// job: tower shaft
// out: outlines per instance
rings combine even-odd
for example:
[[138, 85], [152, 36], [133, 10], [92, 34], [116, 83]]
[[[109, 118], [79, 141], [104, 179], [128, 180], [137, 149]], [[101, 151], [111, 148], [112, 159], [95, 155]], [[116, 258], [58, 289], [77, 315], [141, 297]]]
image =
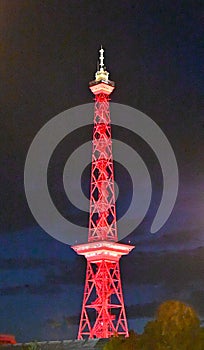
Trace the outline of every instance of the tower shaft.
[[95, 101], [94, 126], [93, 131], [93, 139], [92, 162], [91, 178], [90, 199], [90, 208], [89, 229], [88, 242], [106, 240], [117, 241], [116, 215], [115, 202], [114, 179], [111, 132], [109, 102], [109, 95], [103, 92], [103, 93], [96, 94]]
[[118, 239], [116, 221], [115, 195], [114, 186], [114, 173], [112, 148], [110, 110], [109, 105], [110, 95], [114, 89], [114, 83], [108, 79], [109, 73], [105, 70], [104, 65], [103, 49], [101, 47], [100, 54], [100, 69], [95, 74], [96, 79], [90, 83], [90, 88], [95, 97], [92, 158], [90, 196], [90, 209], [89, 224], [88, 243], [71, 247], [79, 254], [84, 255], [87, 260], [87, 267], [84, 294], [80, 321], [78, 335], [78, 339], [89, 338], [107, 338], [111, 336], [115, 333], [122, 335], [128, 336], [128, 329], [123, 297], [119, 264], [120, 257], [129, 253], [135, 247], [128, 245], [117, 243]]

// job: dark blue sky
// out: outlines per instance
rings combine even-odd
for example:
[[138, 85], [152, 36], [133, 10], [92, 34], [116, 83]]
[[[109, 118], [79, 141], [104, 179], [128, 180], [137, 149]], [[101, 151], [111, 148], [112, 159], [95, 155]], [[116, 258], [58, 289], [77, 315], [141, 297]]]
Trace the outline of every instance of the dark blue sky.
[[[111, 1], [48, 1], [0, 0], [0, 33], [1, 39], [0, 60], [1, 136], [0, 140], [1, 182], [0, 271], [0, 333], [14, 333], [18, 341], [72, 338], [76, 336], [78, 319], [81, 305], [85, 272], [85, 263], [82, 257], [77, 257], [70, 247], [55, 240], [39, 227], [28, 208], [23, 188], [23, 173], [26, 154], [35, 135], [46, 122], [59, 113], [71, 107], [93, 101], [87, 83], [92, 79], [96, 67], [97, 51], [102, 43], [106, 50], [106, 64], [117, 87], [112, 97], [113, 101], [137, 108], [152, 118], [164, 131], [174, 150], [179, 165], [180, 183], [178, 197], [174, 210], [164, 227], [154, 236], [148, 232], [161, 195], [161, 179], [160, 169], [152, 152], [139, 138], [123, 133], [118, 128], [113, 129], [114, 136], [126, 140], [142, 156], [151, 174], [154, 190], [150, 208], [144, 221], [127, 239], [136, 244], [135, 250], [121, 261], [121, 266], [125, 300], [130, 327], [140, 331], [147, 320], [152, 318], [158, 304], [167, 299], [179, 299], [190, 303], [204, 320], [204, 218], [203, 160], [204, 144], [204, 121], [201, 112], [201, 99], [203, 92], [201, 69], [201, 44], [203, 35], [201, 24], [201, 2], [187, 1]], [[79, 145], [91, 138], [91, 130], [83, 129], [80, 135], [73, 135], [71, 141], [66, 139], [56, 153], [51, 165], [49, 183], [51, 192], [60, 210], [72, 220], [85, 224], [88, 217], [73, 209], [67, 201], [63, 192], [60, 174], [67, 156]], [[121, 195], [117, 204], [119, 215], [127, 209], [131, 192], [131, 184], [122, 182], [116, 166], [116, 179], [121, 186]]]

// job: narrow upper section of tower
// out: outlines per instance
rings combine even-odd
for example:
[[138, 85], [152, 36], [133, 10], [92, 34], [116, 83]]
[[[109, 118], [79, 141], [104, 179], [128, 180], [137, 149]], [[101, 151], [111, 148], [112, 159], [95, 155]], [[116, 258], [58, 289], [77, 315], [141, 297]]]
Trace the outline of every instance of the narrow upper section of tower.
[[[102, 92], [109, 94], [113, 91], [115, 84], [114, 82], [109, 80], [109, 73], [104, 65], [104, 50], [101, 45], [101, 47], [99, 51], [99, 60], [97, 66], [97, 70], [95, 74], [95, 80], [90, 82], [89, 84], [91, 91], [95, 94]], [[104, 90], [107, 90], [105, 91], [101, 91], [101, 90], [98, 85], [100, 85], [100, 87], [104, 87]], [[105, 84], [112, 88], [110, 89], [106, 86], [105, 88], [104, 83]], [[97, 87], [95, 88], [93, 87], [97, 85]]]

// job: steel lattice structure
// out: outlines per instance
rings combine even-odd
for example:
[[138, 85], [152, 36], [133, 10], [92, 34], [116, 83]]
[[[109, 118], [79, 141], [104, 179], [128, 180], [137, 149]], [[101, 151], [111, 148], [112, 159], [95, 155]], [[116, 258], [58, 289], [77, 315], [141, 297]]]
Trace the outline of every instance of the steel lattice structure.
[[100, 67], [95, 76], [95, 80], [88, 85], [95, 96], [92, 161], [90, 195], [90, 209], [89, 224], [88, 243], [84, 244], [76, 245], [72, 247], [78, 254], [84, 255], [87, 260], [87, 268], [83, 302], [78, 335], [78, 339], [88, 338], [108, 338], [115, 333], [122, 335], [128, 336], [128, 329], [123, 297], [121, 282], [119, 262], [121, 256], [129, 253], [135, 247], [133, 246], [117, 243], [118, 239], [116, 221], [115, 195], [114, 188], [114, 173], [112, 148], [110, 110], [109, 105], [110, 95], [114, 89], [114, 83], [108, 79], [109, 74], [104, 67], [103, 49], [101, 47], [100, 52]]

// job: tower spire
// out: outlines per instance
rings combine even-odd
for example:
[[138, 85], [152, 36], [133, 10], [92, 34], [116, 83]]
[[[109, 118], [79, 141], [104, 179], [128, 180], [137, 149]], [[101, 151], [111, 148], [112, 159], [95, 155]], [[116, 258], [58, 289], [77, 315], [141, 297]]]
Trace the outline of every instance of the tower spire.
[[103, 50], [102, 46], [101, 44], [101, 49], [99, 50], [100, 54], [99, 59], [100, 61], [99, 66], [100, 64], [100, 69], [101, 71], [105, 69], [103, 69], [104, 65], [104, 57], [103, 52], [104, 54], [104, 48]]
[[107, 78], [109, 73], [104, 69], [104, 50], [101, 46], [99, 61], [100, 68], [96, 73], [96, 79], [88, 84], [90, 89], [95, 96], [95, 104], [93, 136], [92, 162], [90, 192], [90, 206], [88, 242], [84, 244], [76, 245], [72, 247], [79, 255], [83, 255], [87, 260], [87, 269], [82, 309], [78, 335], [78, 339], [88, 338], [109, 338], [115, 334], [128, 336], [128, 329], [123, 297], [119, 263], [121, 257], [128, 254], [134, 247], [129, 245], [118, 243], [116, 212], [114, 184], [114, 171], [112, 150], [111, 129], [110, 110], [109, 105], [110, 95], [114, 89], [115, 84]]
[[103, 48], [101, 44], [101, 47], [99, 51], [99, 60], [97, 66], [97, 70], [95, 74], [95, 80], [96, 82], [103, 81], [107, 83], [109, 82], [109, 73], [106, 69], [105, 65], [104, 64], [104, 54], [105, 50]]

